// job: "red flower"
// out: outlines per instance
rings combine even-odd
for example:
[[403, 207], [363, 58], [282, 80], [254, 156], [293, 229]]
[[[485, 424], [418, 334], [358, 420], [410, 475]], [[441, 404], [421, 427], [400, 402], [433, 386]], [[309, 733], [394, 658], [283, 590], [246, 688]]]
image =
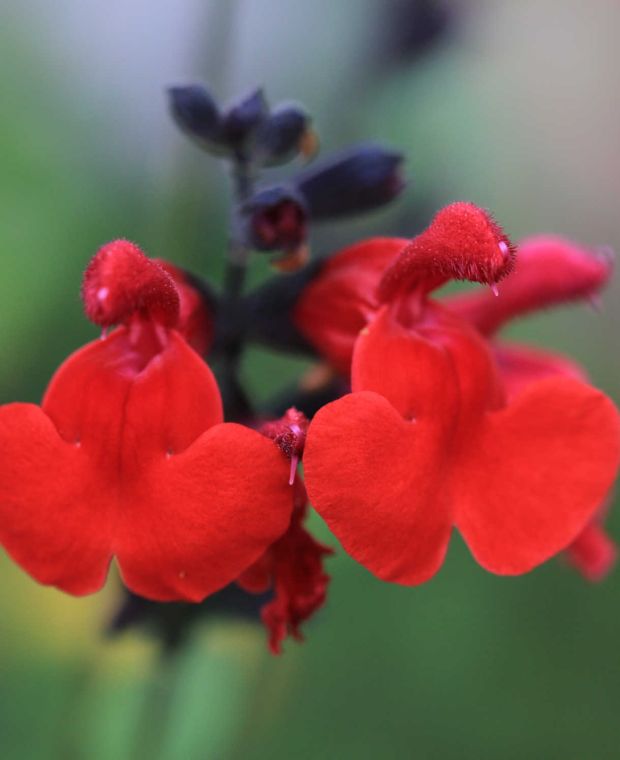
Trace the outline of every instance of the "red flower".
[[0, 539], [7, 552], [36, 579], [77, 595], [94, 592], [104, 584], [111, 559], [115, 556], [125, 583], [132, 591], [154, 600], [199, 600], [232, 581], [287, 529], [291, 512], [291, 497], [287, 479], [288, 464], [275, 445], [256, 432], [237, 424], [223, 424], [220, 394], [211, 371], [176, 329], [189, 330], [188, 322], [179, 321], [179, 291], [170, 275], [127, 241], [116, 241], [99, 250], [85, 273], [82, 293], [87, 316], [102, 327], [121, 324], [109, 337], [92, 342], [70, 356], [53, 377], [41, 406], [17, 403], [0, 407]]
[[273, 588], [275, 597], [263, 606], [261, 613], [263, 621], [269, 632], [269, 647], [274, 654], [280, 654], [282, 642], [288, 634], [299, 640], [304, 640], [299, 626], [307, 620], [324, 604], [330, 577], [323, 571], [323, 558], [332, 554], [332, 550], [316, 541], [303, 525], [307, 512], [307, 497], [303, 481], [297, 477], [294, 488], [294, 508], [291, 523], [286, 533], [274, 543], [256, 563], [242, 573], [237, 582], [242, 588], [252, 593], [262, 593]]
[[480, 564], [498, 574], [518, 574], [529, 570], [567, 546], [594, 515], [612, 483], [620, 455], [620, 430], [617, 412], [605, 395], [574, 379], [555, 375], [530, 384], [514, 398], [508, 398], [494, 357], [484, 337], [453, 312], [428, 298], [428, 293], [451, 277], [493, 284], [510, 272], [513, 261], [511, 244], [486, 213], [469, 204], [455, 204], [441, 211], [427, 230], [412, 241], [390, 265], [379, 283], [378, 296], [384, 303], [356, 341], [352, 369], [352, 393], [320, 410], [310, 426], [304, 459], [307, 486], [312, 503], [351, 555], [382, 579], [407, 584], [418, 584], [430, 578], [442, 564], [452, 528], [456, 525]]

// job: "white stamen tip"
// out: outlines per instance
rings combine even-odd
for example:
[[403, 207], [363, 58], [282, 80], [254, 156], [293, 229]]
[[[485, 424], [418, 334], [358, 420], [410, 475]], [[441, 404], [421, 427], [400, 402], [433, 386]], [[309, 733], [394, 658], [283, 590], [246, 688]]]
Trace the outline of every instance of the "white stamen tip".
[[504, 256], [508, 256], [509, 250], [508, 246], [505, 241], [500, 241], [498, 245], [501, 252]]
[[102, 287], [100, 288], [99, 288], [96, 295], [97, 295], [97, 299], [101, 302], [105, 302], [108, 297], [109, 293], [110, 292], [108, 287]]
[[494, 296], [498, 297], [499, 295], [499, 290], [496, 284], [494, 283], [490, 285], [490, 288]]

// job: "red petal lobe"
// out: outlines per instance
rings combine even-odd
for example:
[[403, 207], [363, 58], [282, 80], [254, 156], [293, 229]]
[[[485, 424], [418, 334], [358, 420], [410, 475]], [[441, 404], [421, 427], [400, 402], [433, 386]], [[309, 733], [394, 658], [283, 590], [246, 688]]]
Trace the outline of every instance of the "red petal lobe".
[[445, 461], [444, 455], [429, 423], [407, 423], [387, 400], [373, 392], [352, 393], [322, 408], [310, 425], [304, 456], [306, 484], [311, 502], [350, 555], [381, 579], [408, 585], [421, 584], [434, 575], [443, 562], [451, 529], [451, 514], [442, 484]]
[[127, 499], [131, 507], [121, 514], [114, 549], [124, 581], [132, 591], [148, 598], [163, 601], [182, 599], [196, 602], [233, 581], [273, 543], [288, 528], [292, 506], [291, 492], [288, 483], [288, 463], [274, 444], [257, 432], [236, 424], [221, 424], [210, 429], [180, 455], [153, 461], [150, 469]]
[[104, 480], [93, 471], [80, 448], [62, 440], [48, 416], [37, 406], [29, 404], [11, 404], [0, 408], [0, 541], [12, 558], [39, 582], [56, 586], [75, 595], [92, 593], [102, 587], [106, 578], [110, 559], [111, 513]]
[[500, 574], [518, 574], [526, 572], [566, 547], [598, 510], [617, 472], [620, 449], [620, 428], [616, 408], [603, 394], [582, 383], [566, 378], [556, 378], [542, 381], [529, 387], [506, 408], [491, 415], [479, 439], [471, 442], [469, 457], [455, 477], [455, 496], [458, 501], [456, 523], [477, 561], [490, 571]]

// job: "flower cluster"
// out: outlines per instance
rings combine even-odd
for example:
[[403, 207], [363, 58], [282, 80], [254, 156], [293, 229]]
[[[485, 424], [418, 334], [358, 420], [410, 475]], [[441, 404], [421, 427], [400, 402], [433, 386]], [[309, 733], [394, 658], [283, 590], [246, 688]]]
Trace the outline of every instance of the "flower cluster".
[[[237, 192], [227, 283], [220, 295], [169, 262], [150, 259], [134, 244], [121, 239], [102, 246], [85, 270], [82, 287], [83, 311], [104, 333], [68, 358], [53, 377], [40, 405], [17, 403], [0, 407], [0, 542], [10, 556], [36, 580], [79, 596], [102, 588], [113, 557], [131, 599], [197, 604], [227, 593], [257, 597], [274, 653], [288, 634], [300, 639], [300, 627], [325, 601], [329, 580], [323, 562], [331, 553], [308, 530], [309, 500], [346, 552], [383, 581], [415, 586], [430, 579], [442, 565], [453, 528], [458, 529], [480, 566], [501, 575], [523, 574], [561, 552], [590, 580], [602, 579], [613, 564], [616, 548], [603, 529], [604, 511], [620, 460], [620, 421], [613, 403], [590, 385], [583, 369], [564, 356], [502, 341], [497, 334], [510, 319], [566, 301], [595, 298], [613, 272], [611, 257], [556, 237], [532, 237], [515, 246], [487, 211], [464, 201], [440, 209], [426, 230], [412, 239], [374, 237], [302, 267], [308, 248], [308, 222], [368, 211], [394, 198], [403, 187], [398, 154], [373, 145], [354, 148], [277, 186], [255, 186], [259, 169], [311, 154], [317, 145], [304, 110], [287, 104], [270, 110], [260, 90], [225, 109], [204, 88], [193, 86], [170, 91], [176, 122], [208, 151], [231, 161]], [[251, 340], [310, 355], [329, 367], [268, 408], [257, 408], [242, 389], [237, 368], [243, 347]], [[251, 250], [280, 251], [275, 261], [281, 272], [253, 292], [244, 293], [243, 278]], [[487, 287], [437, 299], [436, 290], [453, 279], [478, 283]]]

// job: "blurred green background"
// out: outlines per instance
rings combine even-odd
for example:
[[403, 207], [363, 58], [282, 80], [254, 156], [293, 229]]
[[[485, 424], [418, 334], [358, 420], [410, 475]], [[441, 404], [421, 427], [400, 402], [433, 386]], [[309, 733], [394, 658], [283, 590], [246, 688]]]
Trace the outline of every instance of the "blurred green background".
[[[404, 44], [389, 0], [219, 2], [124, 0], [3, 0], [0, 17], [0, 401], [39, 400], [51, 373], [70, 351], [96, 334], [81, 314], [78, 292], [82, 268], [100, 243], [121, 236], [135, 240], [148, 251], [217, 278], [220, 274], [229, 186], [219, 168], [176, 132], [166, 112], [163, 88], [172, 83], [206, 79], [223, 98], [264, 83], [272, 100], [298, 98], [312, 111], [325, 152], [370, 137], [405, 151], [411, 187], [392, 208], [360, 223], [319, 231], [314, 248], [326, 250], [368, 233], [413, 234], [435, 208], [453, 199], [468, 199], [490, 208], [514, 239], [545, 230], [619, 248], [620, 146], [620, 5], [613, 0], [482, 0], [447, 3], [446, 29], [424, 48]], [[306, 644], [287, 643], [283, 657], [268, 656], [261, 628], [219, 620], [201, 627], [177, 660], [161, 664], [154, 642], [136, 633], [109, 642], [100, 634], [119, 596], [115, 577], [98, 596], [77, 600], [37, 585], [3, 557], [0, 561], [0, 752], [4, 758], [150, 758], [274, 760], [487, 759], [610, 759], [620, 757], [619, 573], [592, 587], [557, 560], [521, 579], [501, 579], [482, 572], [456, 536], [440, 575], [421, 589], [383, 585], [342, 553], [329, 562], [333, 580], [327, 605], [307, 627]], [[569, 352], [586, 365], [595, 383], [619, 400], [620, 361], [618, 283], [608, 289], [600, 316], [583, 306], [557, 310], [510, 329], [514, 336]], [[244, 366], [245, 382], [261, 398], [273, 393], [293, 367], [253, 349]], [[620, 534], [620, 516], [611, 513], [611, 531]], [[324, 540], [335, 543], [316, 517], [315, 526]]]

